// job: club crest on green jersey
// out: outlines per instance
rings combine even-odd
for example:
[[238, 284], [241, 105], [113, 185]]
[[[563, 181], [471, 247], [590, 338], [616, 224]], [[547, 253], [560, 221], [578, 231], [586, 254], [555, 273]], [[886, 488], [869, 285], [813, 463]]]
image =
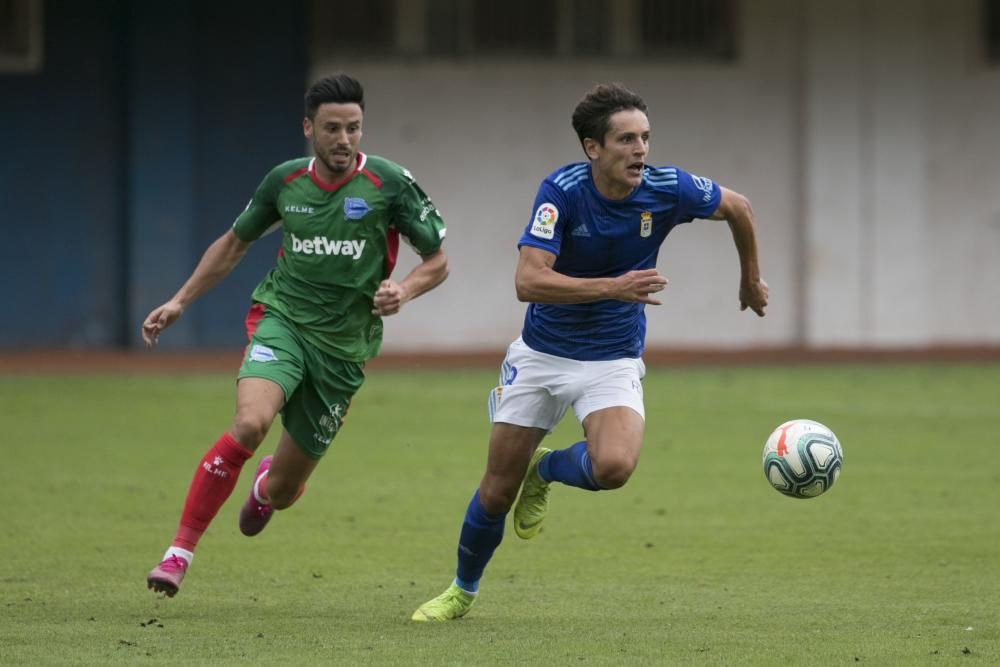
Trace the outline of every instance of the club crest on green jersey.
[[359, 220], [372, 209], [363, 198], [347, 197], [344, 201], [344, 205], [343, 209], [345, 219], [350, 220]]

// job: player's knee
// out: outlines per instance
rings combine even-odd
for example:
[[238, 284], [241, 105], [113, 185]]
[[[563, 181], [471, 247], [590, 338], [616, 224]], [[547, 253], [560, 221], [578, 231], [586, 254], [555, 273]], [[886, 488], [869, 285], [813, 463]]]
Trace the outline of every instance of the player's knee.
[[235, 438], [240, 444], [249, 449], [255, 450], [266, 436], [271, 424], [270, 420], [266, 417], [248, 412], [239, 412], [234, 419], [232, 427], [232, 433]]
[[517, 492], [517, 485], [512, 489], [502, 485], [487, 485], [485, 484], [480, 487], [479, 495], [480, 503], [488, 514], [495, 515], [505, 514], [510, 511], [516, 498]]
[[594, 479], [602, 489], [616, 489], [625, 485], [631, 476], [637, 464], [637, 459], [633, 457], [622, 456], [592, 461]]

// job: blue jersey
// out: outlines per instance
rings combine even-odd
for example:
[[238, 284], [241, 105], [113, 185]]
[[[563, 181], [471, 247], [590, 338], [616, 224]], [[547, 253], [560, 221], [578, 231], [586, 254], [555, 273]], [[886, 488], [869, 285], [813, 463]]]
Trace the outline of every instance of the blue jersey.
[[[559, 169], [542, 182], [535, 201], [534, 214], [517, 245], [535, 247], [556, 254], [554, 270], [567, 276], [583, 278], [615, 277], [634, 270], [655, 268], [659, 249], [668, 234], [676, 225], [712, 215], [719, 206], [721, 189], [709, 179], [693, 175], [675, 167], [645, 167], [641, 185], [623, 200], [611, 200], [601, 195], [593, 184], [590, 163], [575, 163]], [[535, 351], [578, 360], [605, 360], [640, 357], [643, 351], [646, 325], [644, 304], [610, 300], [576, 304], [530, 304], [526, 313], [522, 335], [524, 342]]]

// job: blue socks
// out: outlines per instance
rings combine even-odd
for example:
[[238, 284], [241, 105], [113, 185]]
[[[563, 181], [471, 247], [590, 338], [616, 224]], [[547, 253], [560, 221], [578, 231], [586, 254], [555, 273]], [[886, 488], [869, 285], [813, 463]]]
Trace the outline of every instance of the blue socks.
[[[502, 541], [506, 514], [493, 515], [488, 513], [480, 502], [478, 488], [467, 507], [459, 539], [457, 576], [454, 583], [469, 593], [477, 593], [480, 581], [487, 564]], [[568, 448], [554, 451], [541, 460], [538, 471], [544, 481], [557, 482], [591, 491], [601, 490], [593, 478], [593, 468], [587, 449], [587, 441], [580, 441]]]
[[462, 589], [470, 593], [476, 593], [486, 565], [503, 539], [505, 514], [495, 515], [488, 514], [480, 502], [478, 488], [468, 505], [461, 531], [458, 549], [458, 559], [457, 576], [455, 582]]
[[580, 441], [568, 448], [554, 451], [541, 460], [538, 467], [539, 475], [544, 481], [551, 482], [555, 481], [571, 486], [588, 490], [596, 491], [601, 489], [594, 480], [592, 463], [588, 453], [586, 441]]

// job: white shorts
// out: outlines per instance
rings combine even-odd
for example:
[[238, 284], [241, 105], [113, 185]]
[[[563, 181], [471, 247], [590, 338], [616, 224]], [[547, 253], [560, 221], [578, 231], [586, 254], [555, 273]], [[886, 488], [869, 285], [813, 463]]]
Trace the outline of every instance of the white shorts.
[[500, 384], [490, 393], [488, 408], [491, 422], [541, 428], [551, 432], [561, 420], [567, 409], [572, 406], [578, 421], [582, 422], [591, 413], [605, 408], [624, 406], [632, 409], [644, 419], [643, 391], [641, 381], [645, 374], [645, 363], [639, 358], [627, 358], [605, 361], [582, 361], [564, 358], [535, 351], [518, 338], [509, 347], [500, 371]]

